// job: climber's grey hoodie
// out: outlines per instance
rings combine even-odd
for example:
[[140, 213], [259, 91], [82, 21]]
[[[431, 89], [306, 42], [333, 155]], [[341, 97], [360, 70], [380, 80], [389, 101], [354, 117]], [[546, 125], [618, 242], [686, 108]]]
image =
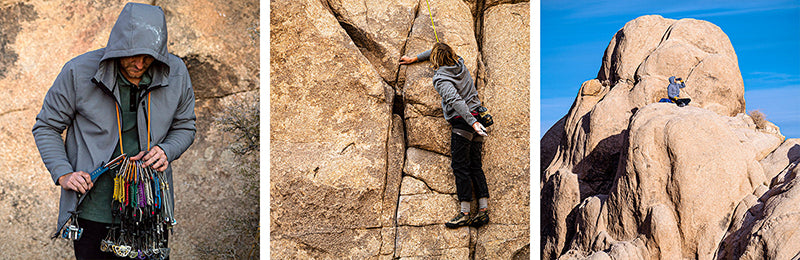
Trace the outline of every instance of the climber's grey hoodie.
[[[164, 13], [160, 7], [141, 4], [129, 3], [123, 9], [110, 34], [106, 48], [100, 49], [83, 54], [71, 60], [64, 66], [46, 95], [32, 131], [42, 159], [56, 185], [60, 176], [77, 171], [90, 172], [109, 160], [119, 141], [116, 107], [119, 103], [119, 92], [116, 82], [116, 58], [146, 54], [155, 58], [148, 71], [152, 79], [150, 86], [140, 93], [142, 102], [137, 112], [137, 124], [141, 151], [147, 150], [148, 116], [152, 116], [150, 123], [151, 146], [157, 145], [163, 149], [169, 161], [177, 159], [193, 142], [195, 135], [194, 95], [188, 72], [182, 60], [167, 52], [167, 31]], [[70, 216], [69, 211], [76, 210], [77, 192], [61, 189], [61, 195], [57, 227], [59, 232]], [[169, 198], [173, 202], [172, 170], [169, 166], [165, 172], [170, 189]], [[63, 141], [61, 135], [64, 130], [68, 130]]]
[[[475, 86], [469, 71], [465, 65], [463, 58], [459, 57], [456, 65], [452, 66], [441, 66], [437, 69], [433, 78], [433, 85], [442, 98], [442, 106], [445, 119], [449, 120], [457, 116], [463, 117], [470, 126], [477, 121], [470, 111], [473, 111], [481, 105]], [[430, 59], [431, 49], [417, 55], [418, 61], [424, 61]]]
[[675, 82], [675, 76], [671, 76], [669, 79], [670, 84], [668, 86], [668, 96], [670, 99], [674, 99], [678, 98], [680, 92], [680, 88], [685, 88], [685, 84], [682, 82], [679, 84]]

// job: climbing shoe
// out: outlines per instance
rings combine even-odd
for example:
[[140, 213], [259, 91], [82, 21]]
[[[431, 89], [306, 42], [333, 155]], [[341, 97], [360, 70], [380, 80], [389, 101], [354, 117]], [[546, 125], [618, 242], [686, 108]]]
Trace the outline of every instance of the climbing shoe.
[[469, 215], [461, 212], [459, 212], [454, 218], [447, 222], [445, 224], [447, 228], [455, 228], [468, 225], [468, 224], [470, 220]]
[[468, 225], [469, 225], [476, 228], [488, 223], [489, 221], [488, 209], [484, 210], [481, 210], [476, 213], [469, 221]]

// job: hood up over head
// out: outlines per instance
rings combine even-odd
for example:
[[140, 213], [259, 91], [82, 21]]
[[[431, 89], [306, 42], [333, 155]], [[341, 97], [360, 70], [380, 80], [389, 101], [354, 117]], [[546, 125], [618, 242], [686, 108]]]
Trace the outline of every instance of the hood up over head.
[[167, 37], [167, 31], [165, 17], [161, 7], [144, 4], [134, 3], [128, 3], [123, 9], [118, 18], [112, 30], [103, 56], [101, 60], [145, 54], [152, 56], [158, 61], [165, 64], [168, 64]]
[[152, 56], [157, 61], [151, 65], [150, 72], [153, 79], [152, 85], [166, 84], [166, 79], [169, 73], [169, 54], [167, 48], [168, 37], [165, 16], [161, 7], [137, 3], [128, 3], [124, 7], [112, 29], [102, 57], [100, 67], [94, 78], [108, 86], [113, 82], [115, 64], [114, 59], [145, 54]]

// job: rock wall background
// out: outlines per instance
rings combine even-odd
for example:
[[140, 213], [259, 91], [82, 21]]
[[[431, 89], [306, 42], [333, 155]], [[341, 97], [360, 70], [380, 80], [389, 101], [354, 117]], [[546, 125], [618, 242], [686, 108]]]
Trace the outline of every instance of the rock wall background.
[[[176, 216], [179, 222], [170, 241], [174, 259], [234, 257], [247, 256], [254, 245], [258, 256], [256, 229], [250, 233], [234, 232], [235, 220], [248, 219], [258, 221], [257, 202], [245, 197], [242, 188], [248, 184], [240, 177], [232, 153], [225, 148], [236, 139], [212, 123], [222, 112], [224, 108], [258, 96], [259, 87], [259, 1], [241, 1], [227, 2], [210, 0], [192, 1], [146, 1], [163, 8], [167, 18], [170, 52], [182, 58], [187, 64], [196, 93], [197, 134], [195, 142], [179, 160], [173, 162], [176, 200]], [[63, 259], [72, 257], [71, 243], [61, 240], [52, 241], [48, 239], [55, 229], [59, 187], [54, 185], [40, 158], [30, 131], [45, 94], [63, 65], [71, 58], [88, 51], [104, 47], [113, 24], [126, 1], [78, 1], [4, 0], [0, 2], [0, 84], [0, 120], [7, 123], [0, 125], [1, 154], [0, 167], [4, 181], [0, 185], [0, 236], [6, 241], [0, 244], [0, 255], [12, 259]]]
[[449, 126], [442, 116], [440, 98], [431, 85], [432, 70], [427, 62], [398, 67], [399, 56], [417, 54], [431, 47], [435, 41], [425, 0], [383, 1], [317, 0], [271, 1], [270, 127], [271, 257], [282, 259], [296, 258], [463, 259], [527, 259], [529, 255], [529, 90], [529, 3], [517, 1], [485, 1], [435, 0], [430, 3], [439, 39], [449, 44], [462, 56], [476, 81], [480, 97], [492, 113], [496, 122], [484, 147], [484, 166], [490, 191], [491, 223], [478, 229], [467, 227], [450, 230], [443, 225], [458, 209], [449, 156]]
[[[601, 68], [596, 78], [583, 83], [569, 112], [542, 137], [541, 239], [542, 259], [788, 259], [797, 256], [800, 244], [795, 242], [800, 234], [797, 227], [796, 187], [800, 146], [795, 138], [787, 140], [771, 122], [761, 122], [745, 113], [744, 87], [733, 46], [721, 28], [706, 21], [691, 19], [674, 20], [652, 15], [637, 18], [629, 22], [613, 36], [605, 52]], [[687, 87], [681, 91], [692, 96], [691, 105], [682, 108], [657, 101], [666, 96], [667, 79], [672, 75], [684, 78]]]

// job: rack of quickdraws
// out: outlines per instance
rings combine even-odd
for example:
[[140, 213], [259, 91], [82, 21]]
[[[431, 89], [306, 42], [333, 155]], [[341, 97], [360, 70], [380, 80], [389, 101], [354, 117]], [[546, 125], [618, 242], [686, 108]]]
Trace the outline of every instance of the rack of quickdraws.
[[[132, 161], [125, 157], [119, 165], [109, 167], [120, 167], [114, 179], [112, 215], [114, 219], [120, 219], [120, 223], [110, 228], [106, 238], [101, 241], [100, 249], [104, 252], [111, 252], [120, 257], [124, 257], [144, 259], [163, 259], [169, 256], [170, 250], [167, 246], [167, 230], [171, 231], [173, 226], [177, 224], [175, 220], [169, 193], [170, 188], [163, 172], [154, 170], [143, 165], [141, 161]], [[63, 237], [76, 240], [72, 237], [80, 238], [80, 232], [76, 235], [65, 235]], [[71, 225], [65, 230], [65, 234], [75, 232], [68, 232], [72, 227], [79, 228]], [[73, 223], [77, 224], [76, 218]]]

